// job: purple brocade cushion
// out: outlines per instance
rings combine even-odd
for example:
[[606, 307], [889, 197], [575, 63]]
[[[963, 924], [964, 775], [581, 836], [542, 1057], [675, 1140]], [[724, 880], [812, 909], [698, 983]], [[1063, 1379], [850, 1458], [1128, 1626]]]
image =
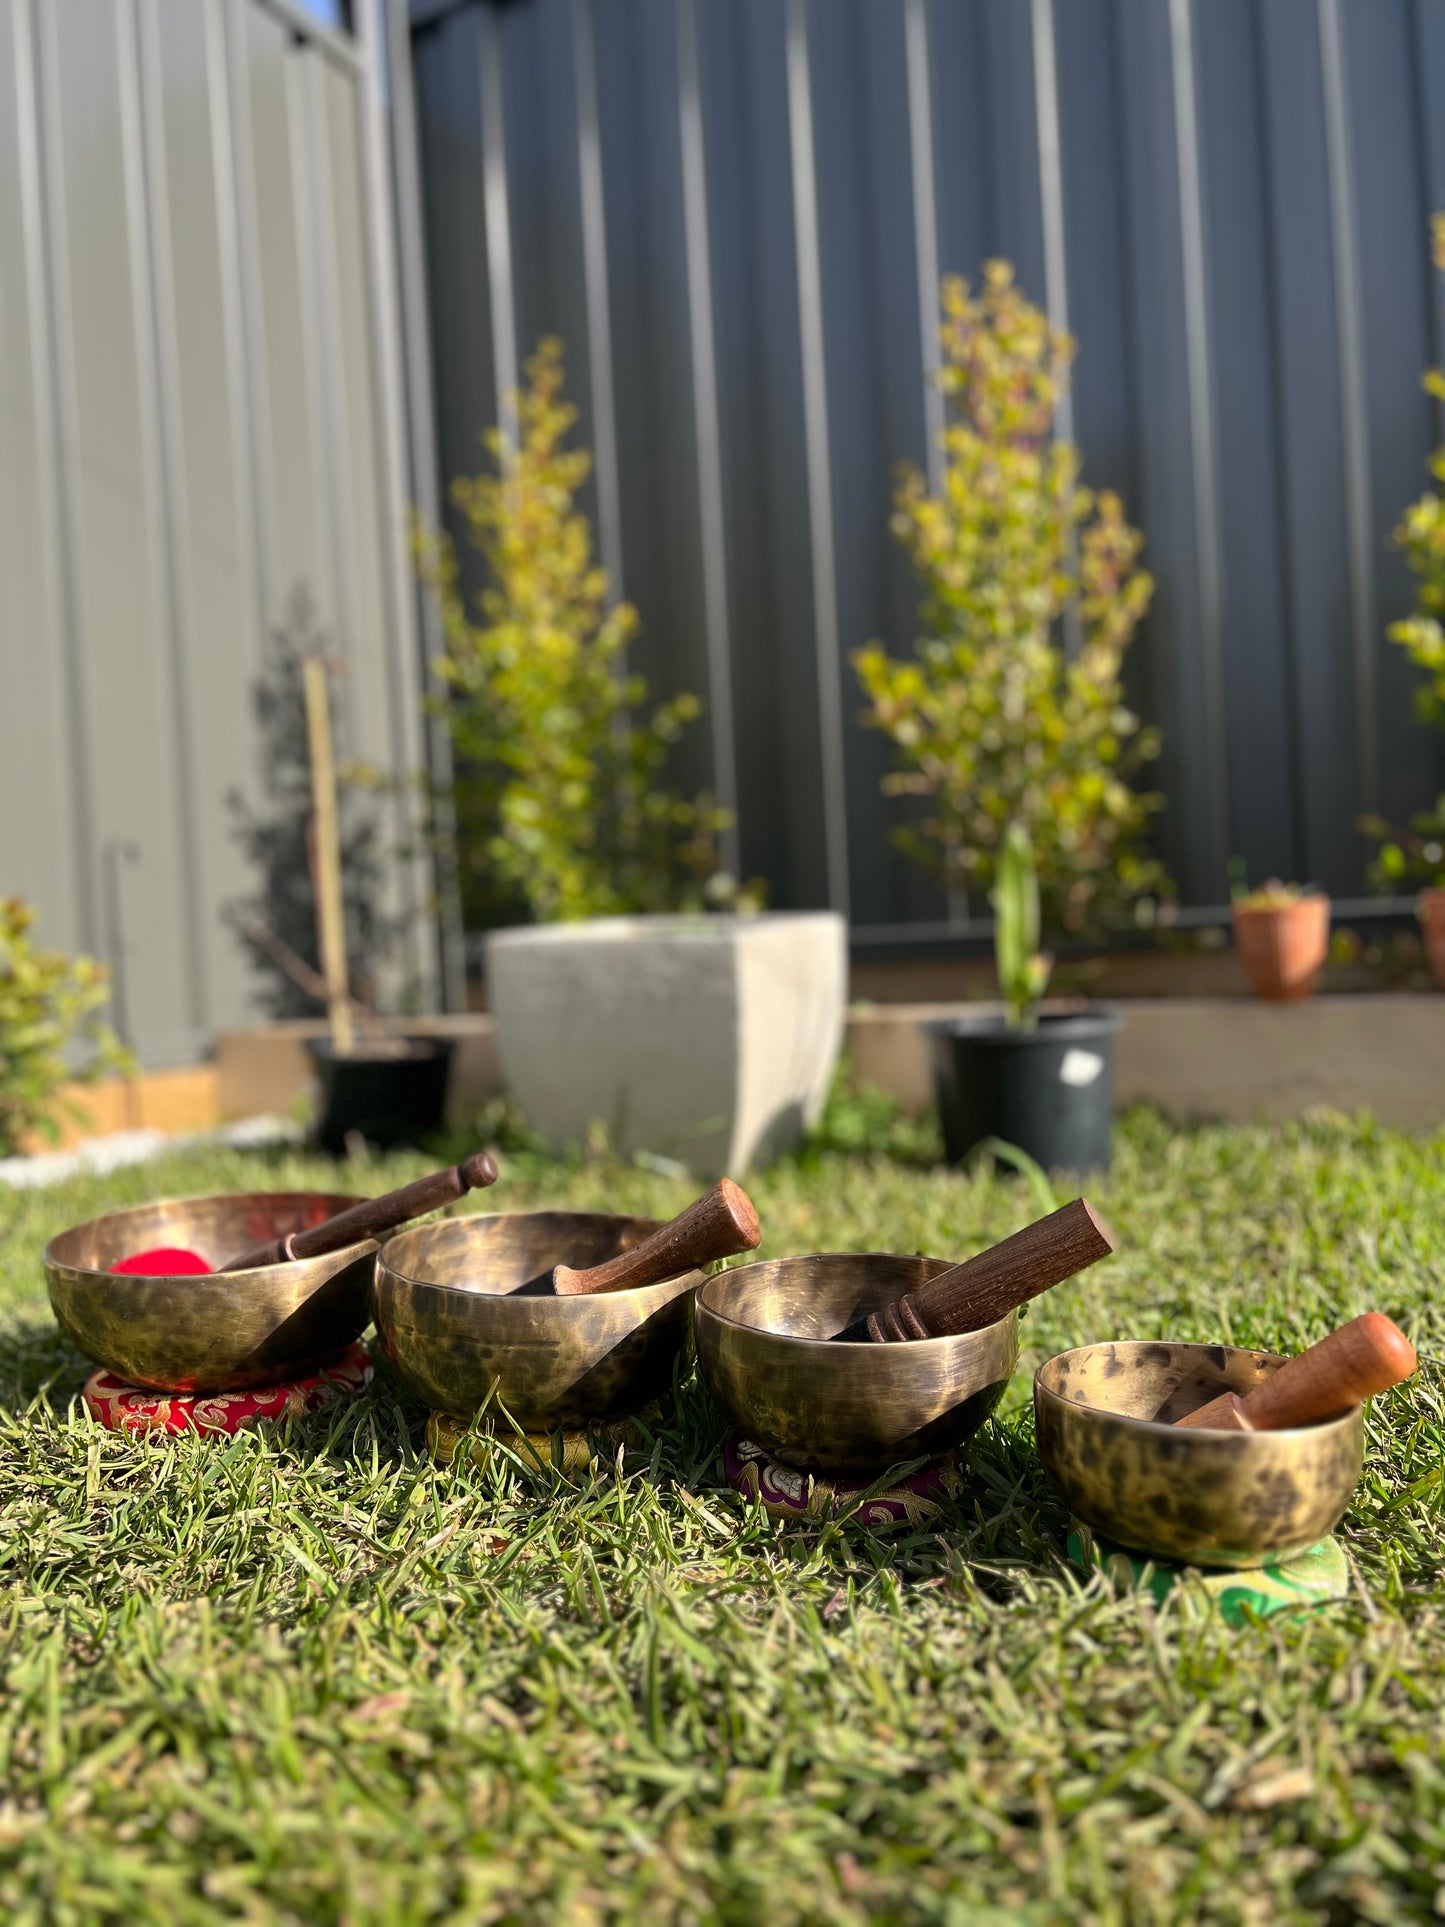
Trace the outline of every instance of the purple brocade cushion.
[[[758, 1501], [775, 1518], [824, 1521], [847, 1512], [872, 1528], [885, 1530], [903, 1524], [920, 1524], [938, 1515], [942, 1501], [961, 1494], [965, 1485], [958, 1453], [943, 1454], [900, 1481], [880, 1488], [878, 1479], [856, 1474], [804, 1472], [771, 1458], [765, 1450], [733, 1430], [724, 1441], [724, 1461], [727, 1480], [738, 1491]], [[864, 1492], [870, 1495], [860, 1506], [857, 1501]]]

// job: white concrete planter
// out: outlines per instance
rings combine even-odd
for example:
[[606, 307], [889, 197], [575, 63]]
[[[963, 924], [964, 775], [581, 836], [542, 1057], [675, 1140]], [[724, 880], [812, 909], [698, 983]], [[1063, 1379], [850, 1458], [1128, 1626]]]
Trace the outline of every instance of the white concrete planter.
[[822, 1108], [841, 1043], [847, 984], [846, 925], [834, 912], [728, 917], [636, 917], [497, 931], [486, 939], [487, 982], [504, 1078], [532, 1125], [555, 1147], [581, 1144], [594, 1120], [602, 1123], [622, 1155], [644, 1151], [677, 1160], [701, 1176], [739, 1172], [794, 1145]]

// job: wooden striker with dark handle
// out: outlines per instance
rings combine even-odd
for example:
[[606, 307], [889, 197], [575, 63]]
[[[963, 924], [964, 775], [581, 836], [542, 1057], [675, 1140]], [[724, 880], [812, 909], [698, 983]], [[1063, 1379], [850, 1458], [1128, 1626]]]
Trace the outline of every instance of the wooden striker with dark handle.
[[1284, 1364], [1247, 1395], [1226, 1392], [1175, 1422], [1178, 1427], [1238, 1430], [1277, 1430], [1318, 1423], [1409, 1377], [1417, 1367], [1417, 1355], [1409, 1340], [1389, 1318], [1376, 1311], [1361, 1315]]
[[627, 1251], [602, 1264], [581, 1271], [559, 1264], [551, 1276], [558, 1295], [584, 1295], [651, 1285], [722, 1258], [756, 1248], [762, 1238], [758, 1216], [748, 1196], [726, 1177], [672, 1220]]
[[1083, 1197], [1077, 1199], [1006, 1239], [934, 1278], [924, 1286], [835, 1334], [836, 1341], [897, 1342], [977, 1331], [1113, 1252], [1118, 1246], [1113, 1234]]
[[377, 1198], [362, 1201], [313, 1226], [251, 1248], [221, 1267], [222, 1272], [240, 1271], [319, 1256], [381, 1234], [453, 1202], [471, 1190], [488, 1187], [497, 1180], [498, 1168], [492, 1153], [484, 1151], [469, 1157], [456, 1167], [435, 1172]]

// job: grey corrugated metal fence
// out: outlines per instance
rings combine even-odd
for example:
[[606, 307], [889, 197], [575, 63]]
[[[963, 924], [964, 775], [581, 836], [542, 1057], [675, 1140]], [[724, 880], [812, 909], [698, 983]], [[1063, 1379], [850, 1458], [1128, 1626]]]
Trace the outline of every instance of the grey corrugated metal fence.
[[943, 903], [890, 850], [882, 742], [861, 729], [847, 651], [878, 634], [902, 650], [913, 636], [914, 587], [885, 530], [895, 462], [933, 460], [936, 278], [1000, 253], [1082, 345], [1065, 425], [1083, 444], [1088, 479], [1117, 487], [1146, 532], [1159, 592], [1132, 670], [1139, 705], [1165, 730], [1163, 844], [1188, 906], [1222, 905], [1229, 857], [1359, 896], [1370, 849], [1355, 820], [1368, 807], [1401, 817], [1445, 787], [1445, 748], [1410, 719], [1410, 670], [1383, 635], [1410, 588], [1387, 531], [1422, 484], [1434, 426], [1418, 375], [1439, 348], [1427, 215], [1445, 199], [1445, 0], [519, 0], [411, 0], [442, 476], [467, 472], [529, 345], [545, 330], [562, 334], [598, 473], [591, 500], [604, 560], [644, 618], [636, 659], [659, 690], [690, 686], [709, 700], [688, 773], [738, 806], [741, 867], [770, 878], [775, 902], [848, 907], [863, 941], [948, 931]]
[[[123, 961], [134, 1041], [153, 1063], [192, 1056], [214, 1025], [241, 1020], [250, 1007], [249, 969], [221, 908], [252, 885], [231, 836], [226, 794], [257, 785], [251, 702], [267, 629], [303, 579], [348, 670], [343, 694], [349, 753], [396, 772], [421, 761], [414, 597], [404, 545], [407, 484], [384, 105], [374, 55], [385, 12], [380, 0], [356, 8], [358, 39], [315, 31], [286, 0], [0, 0], [0, 891], [30, 896], [43, 910], [42, 939]], [[412, 917], [408, 970], [426, 980], [435, 970], [428, 920]], [[422, 881], [402, 866], [397, 888], [417, 903]]]

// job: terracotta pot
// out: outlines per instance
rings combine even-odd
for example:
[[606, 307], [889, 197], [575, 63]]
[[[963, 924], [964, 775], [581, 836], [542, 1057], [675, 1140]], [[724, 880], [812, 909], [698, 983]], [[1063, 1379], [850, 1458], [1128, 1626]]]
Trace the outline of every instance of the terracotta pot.
[[1432, 978], [1438, 987], [1445, 988], [1445, 888], [1433, 887], [1421, 891], [1418, 900], [1417, 911], [1422, 928]]
[[1275, 906], [1233, 905], [1233, 919], [1236, 947], [1255, 995], [1266, 1001], [1288, 1001], [1309, 998], [1316, 986], [1328, 954], [1330, 923], [1330, 899], [1322, 894]]

